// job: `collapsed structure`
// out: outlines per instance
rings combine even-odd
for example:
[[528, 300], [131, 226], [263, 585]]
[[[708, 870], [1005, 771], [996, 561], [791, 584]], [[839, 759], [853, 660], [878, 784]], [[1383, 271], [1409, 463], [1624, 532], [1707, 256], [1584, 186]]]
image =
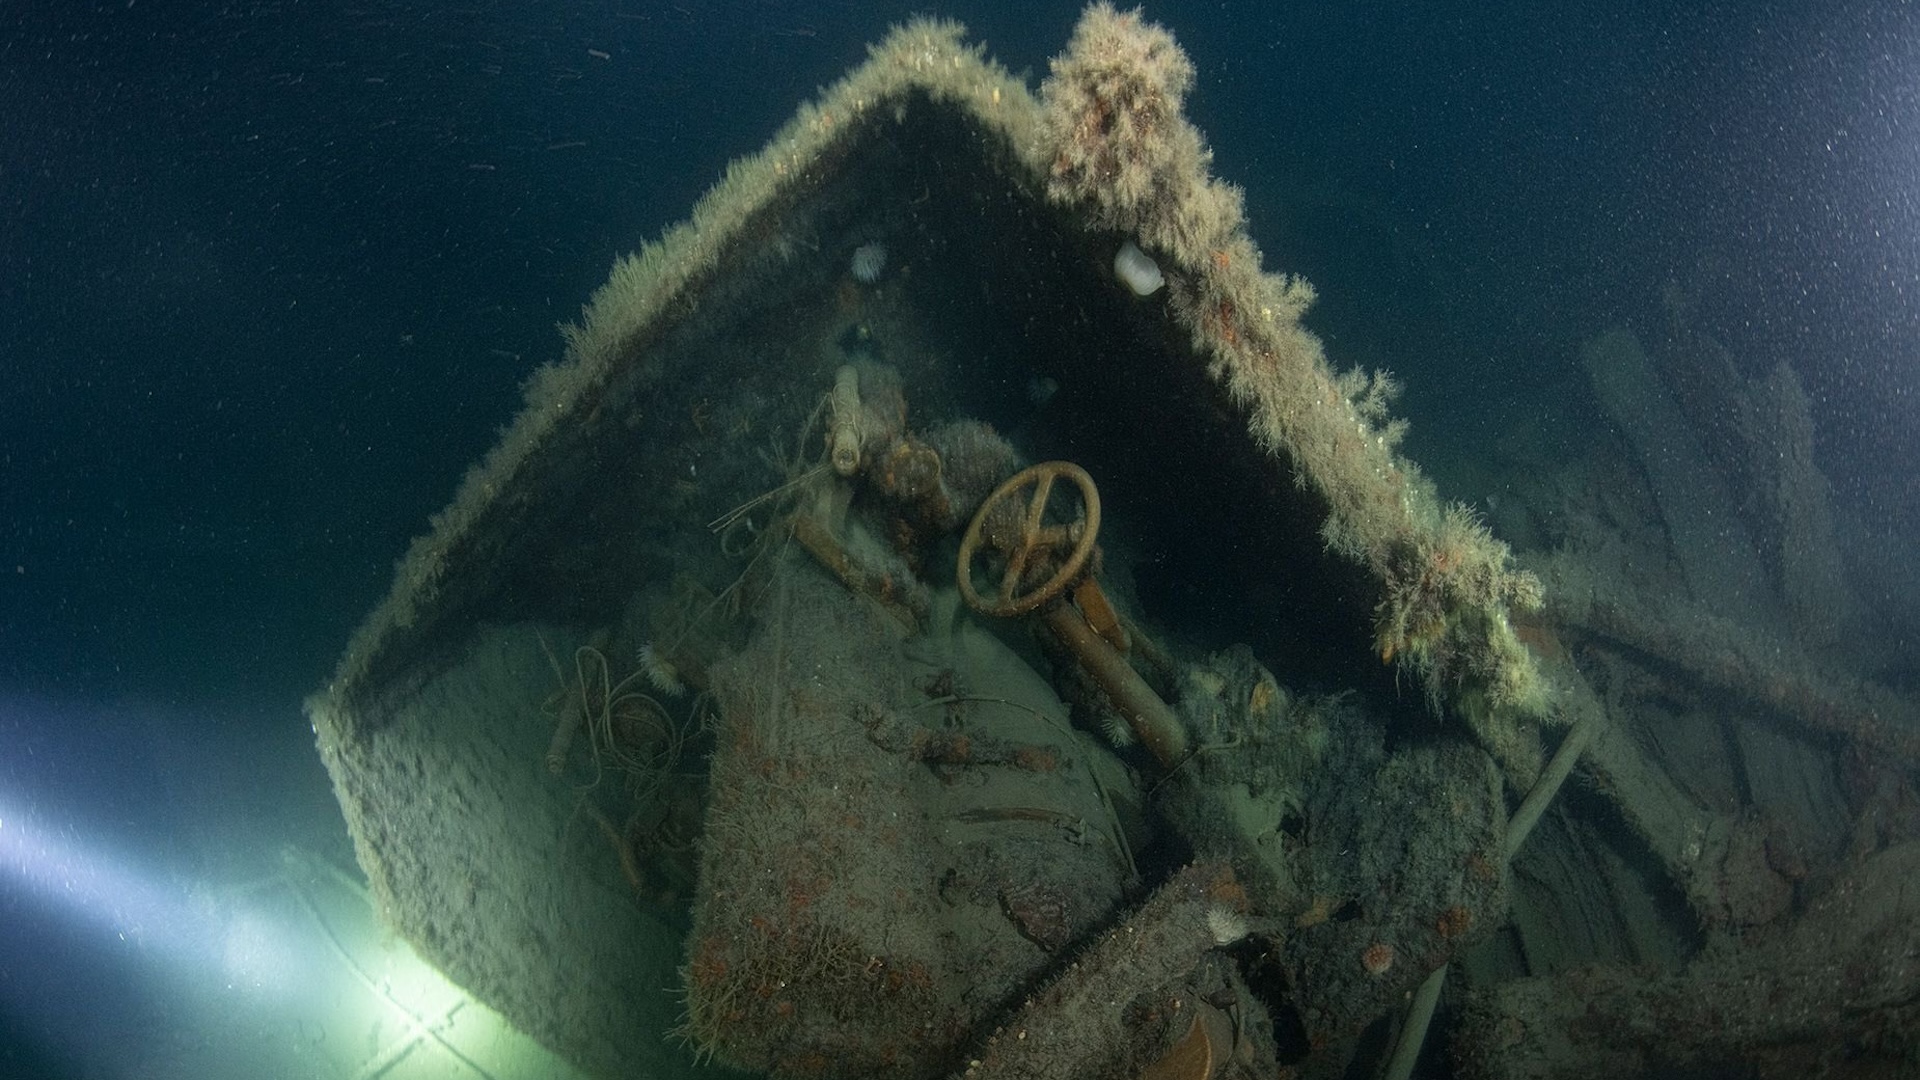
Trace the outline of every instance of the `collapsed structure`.
[[[594, 1075], [674, 1076], [702, 1057], [774, 1075], [976, 1076], [1337, 1075], [1382, 1043], [1365, 1037], [1435, 972], [1480, 946], [1485, 971], [1515, 973], [1496, 936], [1515, 901], [1508, 861], [1582, 748], [1641, 843], [1699, 910], [1751, 871], [1738, 808], [1703, 806], [1621, 733], [1542, 614], [1540, 584], [1466, 507], [1448, 505], [1401, 451], [1385, 373], [1337, 372], [1301, 321], [1313, 294], [1303, 280], [1263, 269], [1234, 188], [1210, 175], [1203, 140], [1181, 113], [1193, 67], [1164, 30], [1101, 4], [1090, 9], [1037, 97], [939, 21], [903, 26], [714, 188], [685, 223], [621, 263], [567, 335], [567, 358], [535, 374], [524, 411], [411, 551], [309, 711], [381, 915], [457, 982]], [[1492, 1075], [1518, 1044], [1493, 1012], [1472, 1061]], [[1528, 894], [1542, 926], [1581, 903], [1565, 883]], [[1685, 868], [1719, 858], [1716, 884]], [[1394, 673], [1423, 691], [1398, 701]]]

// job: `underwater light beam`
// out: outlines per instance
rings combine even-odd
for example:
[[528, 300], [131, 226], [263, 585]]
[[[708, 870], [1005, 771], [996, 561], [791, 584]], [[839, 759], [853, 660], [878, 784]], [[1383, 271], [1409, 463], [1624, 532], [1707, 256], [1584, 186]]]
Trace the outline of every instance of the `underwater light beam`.
[[135, 944], [145, 946], [158, 928], [162, 941], [186, 922], [187, 909], [137, 874], [100, 855], [87, 852], [77, 843], [34, 823], [28, 816], [0, 805], [0, 869], [8, 879], [54, 907]]
[[262, 989], [268, 981], [289, 988], [298, 982], [292, 935], [271, 921], [242, 911], [223, 913], [209, 904], [195, 904], [176, 887], [163, 885], [125, 860], [91, 849], [71, 837], [72, 828], [54, 831], [0, 802], [0, 888], [17, 889], [57, 915], [133, 945], [138, 953], [154, 952], [181, 968], [210, 974], [210, 964], [230, 983], [240, 981]]

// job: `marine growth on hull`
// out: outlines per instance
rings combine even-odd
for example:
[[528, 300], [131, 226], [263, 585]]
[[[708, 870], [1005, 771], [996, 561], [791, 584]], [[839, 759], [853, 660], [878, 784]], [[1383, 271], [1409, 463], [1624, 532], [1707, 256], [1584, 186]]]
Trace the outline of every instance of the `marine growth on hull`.
[[[1182, 107], [1194, 69], [1164, 29], [1101, 4], [1090, 9], [1036, 96], [942, 22], [910, 23], [732, 171], [683, 224], [620, 264], [568, 334], [568, 355], [529, 383], [527, 408], [415, 546], [310, 710], [382, 917], [463, 986], [592, 1075], [659, 1077], [713, 1063], [778, 1077], [1227, 1077], [1408, 1075], [1438, 1002], [1464, 1076], [1586, 1075], [1596, 1052], [1520, 1020], [1592, 963], [1650, 966], [1675, 985], [1737, 982], [1722, 945], [1763, 924], [1799, 956], [1794, 891], [1854, 874], [1869, 889], [1907, 836], [1905, 819], [1854, 859], [1794, 844], [1796, 814], [1851, 814], [1911, 791], [1912, 729], [1839, 711], [1875, 691], [1780, 669], [1775, 737], [1829, 755], [1828, 739], [1883, 751], [1885, 765], [1848, 757], [1873, 794], [1814, 788], [1813, 808], [1741, 806], [1686, 787], [1640, 732], [1648, 698], [1728, 674], [1674, 627], [1699, 608], [1636, 609], [1594, 582], [1578, 543], [1518, 561], [1474, 511], [1446, 501], [1401, 449], [1391, 375], [1336, 369], [1302, 323], [1312, 288], [1267, 267]], [[1638, 346], [1608, 337], [1590, 360], [1603, 401], [1645, 391], [1618, 377]], [[1643, 987], [1588, 974], [1621, 1018], [1644, 1006]], [[1612, 1051], [1661, 1061], [1666, 1034]], [[1729, 1036], [1712, 1062], [1762, 1060]], [[1717, 656], [1737, 665], [1754, 647], [1731, 639]]]

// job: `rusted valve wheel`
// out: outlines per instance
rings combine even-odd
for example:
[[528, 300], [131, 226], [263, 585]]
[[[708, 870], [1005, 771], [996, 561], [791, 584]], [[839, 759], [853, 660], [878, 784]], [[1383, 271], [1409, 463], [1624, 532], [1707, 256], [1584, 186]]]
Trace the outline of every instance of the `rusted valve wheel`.
[[[955, 579], [969, 607], [983, 614], [1007, 617], [1028, 613], [1060, 596], [1081, 574], [1091, 556], [1100, 525], [1100, 502], [1096, 487], [1086, 470], [1070, 462], [1056, 461], [1033, 465], [1005, 481], [987, 497], [971, 520], [961, 542]], [[976, 591], [971, 567], [983, 547], [999, 552], [1006, 562], [996, 596], [990, 599]], [[1069, 479], [1080, 494], [1081, 512], [1067, 524], [1047, 524], [1046, 514], [1056, 479]], [[1058, 565], [1044, 581], [1030, 588], [1025, 580], [1029, 572], [1051, 557]], [[1024, 497], [1024, 511], [1017, 504]]]

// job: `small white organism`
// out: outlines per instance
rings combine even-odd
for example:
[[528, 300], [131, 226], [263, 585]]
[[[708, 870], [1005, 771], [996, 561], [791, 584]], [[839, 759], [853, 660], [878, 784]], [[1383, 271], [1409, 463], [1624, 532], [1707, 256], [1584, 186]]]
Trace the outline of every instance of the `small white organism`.
[[1121, 247], [1114, 257], [1114, 273], [1136, 296], [1145, 297], [1153, 294], [1164, 286], [1164, 277], [1156, 262], [1140, 249], [1134, 241], [1128, 240]]
[[642, 645], [639, 651], [640, 667], [647, 681], [657, 691], [671, 697], [681, 697], [688, 691], [675, 665], [663, 655], [650, 641]]
[[1206, 919], [1209, 931], [1216, 945], [1223, 947], [1235, 943], [1248, 936], [1250, 929], [1245, 918], [1238, 913], [1227, 907], [1215, 904], [1206, 910]]
[[850, 261], [850, 272], [857, 281], [870, 285], [878, 281], [886, 265], [888, 252], [884, 244], [874, 241], [862, 245], [854, 251]]

